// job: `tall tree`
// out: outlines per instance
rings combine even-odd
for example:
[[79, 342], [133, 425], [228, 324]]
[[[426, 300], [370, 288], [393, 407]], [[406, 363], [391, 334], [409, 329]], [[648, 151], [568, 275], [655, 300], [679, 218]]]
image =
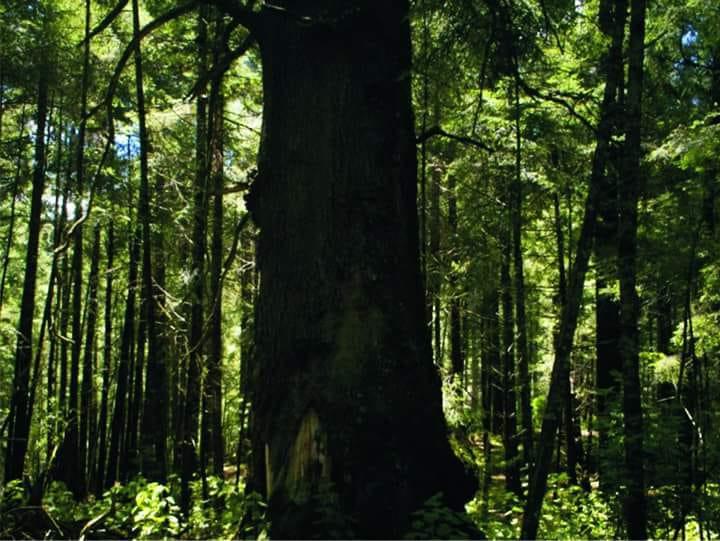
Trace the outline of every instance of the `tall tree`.
[[87, 493], [89, 479], [93, 464], [94, 436], [92, 428], [94, 415], [93, 414], [96, 390], [94, 386], [96, 329], [98, 312], [98, 284], [100, 249], [100, 231], [99, 224], [95, 224], [91, 257], [91, 267], [88, 279], [88, 291], [86, 313], [86, 334], [83, 363], [82, 386], [80, 400], [80, 436], [78, 444], [79, 470], [83, 476], [83, 494]]
[[80, 108], [81, 119], [79, 124], [74, 168], [76, 176], [75, 222], [72, 243], [73, 249], [70, 273], [72, 282], [71, 327], [71, 362], [69, 378], [69, 395], [67, 413], [67, 427], [59, 458], [60, 465], [58, 469], [62, 474], [63, 479], [76, 497], [83, 496], [84, 474], [80, 469], [81, 463], [78, 456], [80, 439], [78, 414], [79, 400], [79, 379], [82, 338], [83, 244], [83, 229], [82, 218], [83, 206], [81, 202], [84, 190], [86, 129], [87, 125], [87, 110], [90, 76], [90, 42], [91, 4], [90, 0], [86, 0], [85, 7], [83, 65], [82, 70]]
[[[189, 336], [188, 345], [189, 349], [182, 437], [181, 504], [184, 513], [188, 514], [190, 507], [190, 481], [197, 470], [198, 458], [195, 444], [200, 420], [201, 384], [204, 334], [203, 330], [204, 324], [205, 259], [207, 249], [208, 171], [208, 139], [207, 96], [201, 95], [198, 99], [196, 107], [196, 167], [195, 184], [193, 190], [193, 212], [191, 274], [191, 298]], [[204, 6], [198, 15], [197, 28], [197, 42], [199, 51], [198, 66], [199, 76], [202, 81], [207, 74], [208, 34], [207, 21], [210, 11]]]
[[515, 293], [515, 322], [517, 330], [516, 348], [519, 377], [521, 423], [522, 427], [523, 459], [530, 473], [532, 467], [533, 440], [534, 432], [532, 417], [531, 388], [529, 364], [530, 356], [528, 344], [527, 321], [525, 301], [525, 286], [522, 237], [523, 229], [522, 143], [519, 73], [516, 73], [514, 93], [515, 135], [515, 169], [511, 184], [510, 203], [512, 235], [513, 264]]
[[[212, 470], [215, 475], [222, 476], [224, 461], [224, 447], [222, 429], [222, 316], [223, 218], [224, 162], [223, 150], [224, 136], [224, 97], [222, 87], [223, 82], [222, 77], [215, 77], [211, 82], [210, 97], [208, 105], [209, 117], [208, 127], [209, 137], [208, 151], [210, 186], [213, 198], [212, 217], [212, 235], [210, 255], [210, 292], [208, 354], [206, 384], [206, 420], [207, 428], [204, 432], [207, 439], [205, 446], [208, 450], [205, 455], [212, 460]], [[216, 15], [215, 20], [213, 42], [213, 65], [219, 62], [223, 24], [221, 15]]]
[[547, 478], [556, 435], [562, 415], [565, 400], [570, 358], [581, 305], [584, 282], [592, 249], [598, 206], [601, 199], [602, 180], [606, 169], [613, 128], [613, 107], [617, 90], [622, 85], [623, 75], [622, 51], [625, 22], [624, 14], [627, 9], [625, 0], [613, 0], [613, 12], [617, 14], [612, 24], [612, 38], [606, 64], [606, 80], [601, 107], [588, 193], [585, 203], [583, 219], [575, 253], [575, 259], [569, 274], [566, 303], [561, 308], [560, 323], [555, 348], [555, 355], [546, 405], [543, 418], [540, 438], [536, 447], [535, 464], [524, 509], [521, 536], [525, 539], [536, 539], [543, 499], [547, 486]]
[[630, 30], [629, 34], [627, 94], [625, 112], [625, 139], [621, 181], [619, 187], [618, 254], [618, 273], [620, 285], [620, 327], [619, 350], [622, 358], [623, 376], [623, 402], [626, 491], [624, 509], [628, 537], [632, 539], [647, 539], [647, 509], [645, 497], [643, 446], [643, 421], [639, 361], [639, 334], [640, 304], [636, 287], [637, 265], [637, 251], [638, 205], [641, 181], [640, 176], [642, 103], [646, 2], [642, 0], [631, 0]]
[[[130, 256], [128, 266], [128, 286], [124, 314], [124, 318], [120, 341], [115, 399], [111, 424], [107, 471], [105, 478], [105, 487], [112, 486], [117, 479], [125, 480], [127, 475], [128, 436], [127, 426], [129, 423], [129, 409], [131, 405], [130, 392], [132, 384], [131, 372], [132, 368], [133, 344], [135, 340], [136, 308], [136, 296], [138, 277], [138, 263], [140, 256], [140, 243], [139, 234], [130, 234]], [[131, 231], [136, 228], [130, 227]]]
[[295, 2], [287, 12], [267, 9], [246, 18], [260, 45], [263, 63], [264, 125], [256, 179], [247, 200], [259, 230], [258, 261], [260, 283], [255, 326], [255, 388], [253, 404], [253, 456], [251, 486], [269, 497], [274, 536], [330, 535], [313, 516], [320, 487], [332, 483], [329, 497], [356, 524], [354, 534], [362, 537], [399, 536], [409, 524], [409, 513], [434, 493], [443, 492], [449, 505], [458, 509], [475, 488], [449, 446], [442, 412], [439, 378], [433, 365], [425, 321], [422, 283], [420, 275], [416, 205], [416, 162], [409, 74], [411, 54], [407, 2]]
[[9, 435], [5, 463], [5, 480], [18, 479], [22, 477], [30, 430], [32, 404], [28, 403], [30, 389], [29, 384], [32, 357], [33, 329], [41, 223], [42, 201], [45, 185], [45, 132], [48, 110], [48, 75], [45, 69], [40, 69], [38, 84], [34, 167], [32, 189], [30, 214], [20, 319], [18, 325], [15, 365], [10, 411]]
[[[98, 453], [95, 491], [97, 497], [101, 496], [105, 486], [105, 480], [107, 453], [107, 430], [108, 408], [110, 388], [110, 377], [112, 361], [112, 351], [113, 323], [112, 310], [113, 294], [114, 256], [115, 244], [113, 223], [109, 222], [107, 229], [106, 249], [107, 255], [105, 278], [104, 329], [103, 365], [102, 372], [101, 402], [98, 424]], [[127, 380], [126, 372], [121, 375]], [[122, 396], [119, 400], [124, 401], [126, 397]], [[122, 376], [118, 373], [118, 382]]]
[[154, 280], [152, 259], [151, 204], [148, 161], [149, 147], [149, 138], [147, 130], [142, 51], [138, 37], [140, 32], [140, 17], [138, 0], [132, 0], [133, 35], [138, 40], [134, 50], [134, 58], [140, 153], [140, 179], [139, 212], [138, 217], [142, 227], [142, 291], [146, 319], [148, 351], [143, 406], [143, 413], [140, 424], [142, 459], [142, 473], [150, 479], [164, 481], [167, 476], [167, 394], [166, 373], [160, 332], [157, 297], [159, 293]]

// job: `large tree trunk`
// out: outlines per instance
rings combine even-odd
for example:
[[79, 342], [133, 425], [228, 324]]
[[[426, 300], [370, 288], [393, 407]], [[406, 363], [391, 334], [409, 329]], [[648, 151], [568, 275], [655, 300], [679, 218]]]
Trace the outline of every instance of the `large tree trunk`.
[[433, 366], [425, 319], [419, 260], [416, 203], [416, 163], [410, 90], [410, 41], [407, 1], [388, 3], [375, 0], [358, 5], [351, 2], [295, 2], [292, 10], [310, 18], [310, 23], [288, 12], [264, 11], [257, 30], [263, 59], [264, 123], [257, 178], [247, 201], [259, 230], [258, 261], [260, 288], [256, 314], [252, 486], [269, 497], [274, 537], [330, 536], [327, 523], [318, 520], [317, 497], [337, 505], [338, 511], [354, 520], [353, 534], [362, 537], [399, 537], [408, 525], [409, 513], [439, 491], [454, 508], [460, 508], [475, 489], [449, 446], [442, 412], [439, 376]]
[[647, 539], [647, 515], [644, 489], [643, 422], [639, 368], [639, 330], [640, 304], [636, 288], [637, 246], [637, 209], [640, 192], [641, 122], [646, 1], [642, 0], [631, 0], [631, 8], [628, 65], [628, 88], [626, 104], [624, 157], [622, 171], [623, 177], [619, 185], [618, 258], [618, 273], [620, 284], [620, 331], [619, 349], [622, 357], [625, 466], [626, 491], [624, 509], [628, 537], [632, 539]]

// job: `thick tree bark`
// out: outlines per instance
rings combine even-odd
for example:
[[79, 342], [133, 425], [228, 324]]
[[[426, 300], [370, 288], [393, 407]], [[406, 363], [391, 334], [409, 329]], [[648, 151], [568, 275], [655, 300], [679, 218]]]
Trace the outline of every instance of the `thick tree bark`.
[[45, 186], [45, 130], [48, 111], [48, 83], [46, 70], [41, 70], [38, 85], [38, 106], [36, 120], [37, 124], [30, 215], [20, 316], [18, 327], [15, 366], [13, 381], [8, 441], [5, 463], [5, 480], [20, 479], [23, 473], [26, 452], [28, 447], [31, 421], [29, 397], [29, 382], [32, 358], [33, 334], [33, 327], [40, 233], [41, 227], [42, 199]]
[[[614, 30], [607, 61], [607, 80], [604, 91], [588, 193], [575, 258], [570, 274], [566, 302], [562, 308], [550, 386], [543, 418], [540, 438], [536, 447], [535, 465], [525, 505], [521, 530], [521, 539], [536, 539], [543, 499], [547, 486], [547, 477], [553, 452], [555, 437], [562, 415], [565, 383], [581, 304], [585, 278], [592, 249], [597, 212], [602, 193], [601, 186], [607, 162], [613, 123], [613, 107], [617, 90], [622, 80], [622, 47], [625, 25], [618, 23]], [[625, 13], [625, 0], [615, 0], [617, 13]]]
[[640, 304], [636, 288], [637, 246], [637, 209], [640, 192], [641, 122], [646, 1], [642, 0], [630, 0], [631, 9], [628, 62], [628, 81], [625, 120], [625, 139], [622, 177], [619, 187], [618, 256], [618, 272], [620, 284], [620, 331], [619, 349], [622, 357], [623, 377], [623, 400], [626, 491], [624, 509], [628, 537], [632, 539], [647, 539], [647, 516], [645, 494], [643, 447], [643, 419], [639, 365], [639, 330]]
[[459, 508], [475, 489], [449, 446], [441, 407], [440, 382], [432, 360], [424, 313], [424, 299], [420, 272], [416, 204], [416, 164], [410, 90], [410, 40], [407, 2], [329, 3], [305, 1], [292, 5], [308, 21], [285, 11], [265, 10], [257, 30], [263, 59], [264, 123], [257, 176], [247, 202], [259, 230], [258, 261], [260, 288], [256, 311], [252, 486], [269, 497], [274, 536], [331, 535], [317, 519], [316, 497], [335, 504], [339, 512], [353, 520], [353, 534], [362, 537], [399, 537], [408, 525], [409, 513], [434, 494], [442, 491], [451, 507]]

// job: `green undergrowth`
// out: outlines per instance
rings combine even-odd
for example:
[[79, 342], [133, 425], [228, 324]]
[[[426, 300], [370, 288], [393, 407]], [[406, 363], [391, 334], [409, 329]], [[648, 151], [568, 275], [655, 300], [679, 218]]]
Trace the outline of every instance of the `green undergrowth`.
[[[61, 482], [52, 482], [45, 492], [41, 506], [30, 506], [26, 489], [20, 481], [13, 481], [0, 488], [0, 538], [107, 539], [268, 539], [270, 529], [265, 504], [259, 494], [246, 492], [243, 482], [228, 481], [215, 477], [207, 477], [205, 497], [201, 481], [193, 482], [193, 498], [189, 517], [183, 517], [178, 504], [180, 489], [178, 479], [172, 476], [167, 486], [137, 478], [124, 485], [117, 484], [98, 498], [77, 502]], [[409, 528], [403, 539], [469, 539], [484, 534], [489, 539], [518, 539], [524, 506], [518, 496], [506, 491], [502, 478], [494, 478], [485, 501], [481, 491], [466, 506], [466, 513], [455, 512], [445, 507], [441, 494], [435, 495], [411, 515]], [[622, 539], [624, 535], [619, 497], [607, 495], [596, 489], [589, 491], [570, 483], [566, 474], [550, 474], [538, 535], [538, 539]], [[684, 522], [677, 520], [681, 499], [674, 487], [650, 488], [648, 495], [649, 524], [652, 538], [674, 538], [682, 534], [687, 541], [702, 538], [716, 538], [720, 529], [720, 484], [710, 483], [694, 496], [702, 500], [703, 517], [686, 516]], [[353, 537], [347, 521], [338, 529], [340, 517], [322, 511], [323, 503], [318, 501], [318, 514], [324, 521], [331, 520], [333, 527], [326, 531], [343, 532], [342, 538]]]
[[28, 505], [24, 487], [20, 481], [9, 482], [3, 489], [0, 510], [0, 538], [37, 537], [64, 538], [115, 539], [267, 539], [266, 505], [257, 493], [246, 493], [244, 484], [212, 477], [207, 478], [205, 498], [201, 481], [192, 482], [193, 496], [191, 510], [187, 518], [182, 515], [179, 505], [180, 486], [176, 477], [171, 477], [167, 485], [147, 481], [140, 476], [124, 485], [116, 484], [99, 498], [92, 497], [78, 503], [62, 482], [52, 482], [46, 491], [40, 507]]

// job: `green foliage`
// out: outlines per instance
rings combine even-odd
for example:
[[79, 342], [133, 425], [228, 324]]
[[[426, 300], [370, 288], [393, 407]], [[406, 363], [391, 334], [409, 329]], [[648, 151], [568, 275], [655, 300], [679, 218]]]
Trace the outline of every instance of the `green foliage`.
[[13, 480], [0, 486], [0, 515], [3, 514], [12, 509], [23, 505], [26, 501], [26, 496], [22, 481], [18, 480]]
[[427, 500], [420, 509], [411, 514], [411, 523], [408, 532], [404, 535], [403, 539], [467, 539], [474, 538], [473, 533], [477, 532], [476, 527], [466, 514], [453, 511], [446, 506], [443, 499], [442, 493], [438, 493]]
[[[616, 527], [620, 516], [617, 502], [596, 490], [587, 492], [580, 487], [569, 483], [566, 474], [550, 474], [548, 481], [549, 490], [546, 495], [538, 535], [540, 539], [606, 539], [616, 537]], [[468, 512], [478, 526], [492, 539], [517, 539], [523, 512], [523, 505], [519, 498], [514, 494], [495, 487], [491, 492], [486, 517], [484, 517], [482, 500], [478, 496], [467, 505]]]
[[[176, 502], [179, 488], [176, 476], [171, 476], [170, 483], [166, 485], [147, 481], [139, 476], [125, 485], [117, 484], [103, 494], [102, 498], [78, 503], [62, 483], [53, 482], [44, 496], [43, 505], [49, 515], [62, 522], [79, 524], [94, 536], [117, 537], [133, 539], [179, 538], [266, 539], [269, 526], [266, 516], [266, 504], [257, 493], [245, 493], [244, 483], [227, 482], [216, 477], [207, 477], [207, 498], [202, 498], [202, 481], [193, 481], [193, 500], [189, 517], [183, 517]], [[15, 506], [24, 501], [22, 486], [16, 482], [11, 482], [6, 489], [8, 501]]]
[[246, 494], [244, 482], [236, 483], [211, 476], [207, 478], [207, 498], [202, 499], [202, 481], [198, 480], [191, 484], [195, 496], [187, 525], [190, 536], [196, 538], [266, 538], [269, 527], [266, 515], [266, 505], [259, 494], [254, 492]]

